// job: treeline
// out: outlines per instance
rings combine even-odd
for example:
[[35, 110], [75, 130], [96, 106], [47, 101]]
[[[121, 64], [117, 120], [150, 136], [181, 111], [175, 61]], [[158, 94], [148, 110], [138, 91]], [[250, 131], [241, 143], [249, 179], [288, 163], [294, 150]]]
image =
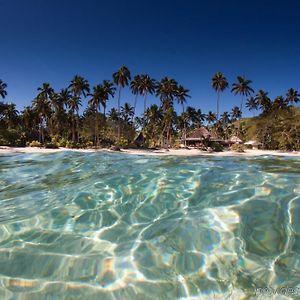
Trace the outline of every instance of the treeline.
[[[69, 85], [59, 91], [55, 91], [49, 83], [44, 83], [37, 90], [37, 94], [30, 106], [25, 107], [23, 111], [18, 112], [14, 103], [8, 103], [0, 102], [0, 145], [16, 146], [35, 145], [44, 145], [48, 147], [65, 146], [72, 148], [77, 147], [106, 147], [111, 145], [132, 146], [138, 132], [142, 132], [144, 146], [149, 147], [160, 146], [162, 141], [166, 144], [174, 146], [183, 138], [196, 127], [206, 125], [217, 138], [227, 139], [234, 134], [243, 139], [248, 137], [247, 127], [241, 118], [244, 104], [251, 111], [260, 110], [259, 119], [267, 119], [273, 122], [279, 118], [285, 124], [283, 116], [292, 116], [294, 112], [292, 108], [299, 100], [299, 93], [293, 89], [289, 89], [284, 97], [279, 95], [272, 101], [268, 96], [267, 92], [259, 90], [256, 94], [251, 87], [252, 81], [242, 76], [237, 76], [237, 82], [231, 85], [231, 93], [240, 96], [240, 105], [232, 108], [230, 112], [223, 112], [220, 116], [219, 105], [221, 93], [229, 87], [229, 83], [226, 78], [221, 72], [217, 72], [212, 79], [211, 84], [217, 95], [216, 112], [209, 111], [206, 115], [199, 109], [186, 105], [190, 91], [171, 78], [165, 77], [158, 81], [145, 74], [136, 75], [132, 79], [129, 69], [123, 65], [118, 71], [113, 74], [111, 80], [105, 80], [92, 88], [86, 79], [77, 75], [70, 81]], [[268, 137], [264, 136], [263, 128], [258, 128], [252, 135], [263, 142], [265, 148], [285, 148], [298, 149], [299, 145], [288, 143], [268, 143], [272, 129], [265, 133]], [[122, 90], [127, 86], [131, 89], [134, 98], [132, 103], [122, 103]], [[7, 85], [0, 79], [0, 96], [4, 99], [7, 95]], [[153, 104], [148, 106], [147, 99], [150, 94], [159, 99], [159, 105]], [[143, 112], [139, 117], [136, 113], [137, 104], [141, 102], [143, 106]], [[78, 113], [85, 99], [88, 104], [82, 114]], [[176, 102], [182, 106], [182, 112], [176, 112], [174, 106]], [[300, 131], [297, 125], [291, 134], [294, 138]], [[113, 102], [116, 106], [107, 111], [107, 102]], [[269, 123], [263, 127], [272, 128]]]

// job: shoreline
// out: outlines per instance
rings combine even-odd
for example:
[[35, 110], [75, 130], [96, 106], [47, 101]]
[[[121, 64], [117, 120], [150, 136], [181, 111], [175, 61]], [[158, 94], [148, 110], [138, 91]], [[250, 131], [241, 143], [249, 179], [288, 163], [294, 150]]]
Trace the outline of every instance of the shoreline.
[[14, 147], [0, 146], [0, 154], [27, 153], [55, 153], [64, 151], [68, 151], [86, 153], [102, 152], [117, 153], [121, 153], [137, 155], [164, 156], [215, 156], [219, 157], [232, 156], [259, 156], [270, 155], [277, 156], [300, 157], [300, 152], [284, 152], [276, 150], [256, 150], [248, 149], [243, 152], [226, 151], [220, 152], [210, 152], [203, 151], [196, 149], [171, 149], [167, 150], [163, 149], [158, 150], [136, 149], [121, 149], [121, 151], [114, 151], [107, 148], [95, 149], [73, 149], [65, 148], [51, 149], [32, 147]]

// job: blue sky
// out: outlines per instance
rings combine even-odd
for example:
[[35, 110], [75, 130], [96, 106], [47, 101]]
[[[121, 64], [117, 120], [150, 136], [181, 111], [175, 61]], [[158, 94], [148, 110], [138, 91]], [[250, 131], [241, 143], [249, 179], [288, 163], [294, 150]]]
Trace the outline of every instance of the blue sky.
[[[82, 75], [93, 85], [107, 79], [123, 64], [129, 67], [133, 75], [140, 73], [147, 73], [158, 80], [165, 76], [170, 76], [190, 90], [191, 99], [187, 103], [200, 109], [206, 113], [210, 110], [215, 111], [216, 94], [211, 87], [211, 76], [218, 71], [222, 71], [232, 84], [238, 75], [244, 75], [253, 81], [252, 88], [268, 90], [271, 97], [284, 94], [290, 86], [300, 91], [300, 21], [299, 17], [300, 1], [294, 0], [277, 1], [273, 0], [234, 1], [161, 0], [144, 1], [132, 0], [122, 1], [72, 0], [0, 0], [1, 17], [0, 22], [1, 33], [0, 54], [0, 78], [8, 84], [6, 101], [14, 101], [20, 110], [36, 96], [36, 89], [44, 82], [48, 82], [57, 90], [67, 86], [71, 78], [76, 74]], [[240, 98], [231, 94], [228, 89], [221, 97], [221, 111], [228, 110], [239, 104]], [[134, 99], [128, 90], [123, 92], [122, 103], [126, 101], [133, 103]], [[155, 97], [149, 97], [149, 103], [160, 103]], [[138, 111], [143, 110], [141, 102]]]

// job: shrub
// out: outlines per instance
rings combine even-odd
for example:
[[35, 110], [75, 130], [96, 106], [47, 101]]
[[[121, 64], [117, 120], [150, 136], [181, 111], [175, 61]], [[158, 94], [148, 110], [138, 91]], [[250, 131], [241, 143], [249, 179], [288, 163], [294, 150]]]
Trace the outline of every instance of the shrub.
[[58, 141], [59, 147], [66, 147], [67, 142], [69, 142], [64, 138], [62, 138]]
[[230, 148], [231, 151], [240, 152], [244, 152], [245, 148], [245, 146], [240, 144], [233, 144]]
[[224, 148], [222, 144], [221, 146], [221, 144], [216, 142], [212, 142], [209, 146], [211, 147], [214, 152], [222, 152]]
[[47, 143], [45, 144], [45, 148], [54, 149], [58, 149], [59, 147], [58, 143], [52, 142]]
[[68, 148], [72, 149], [77, 148], [77, 143], [76, 142], [68, 141], [66, 143], [66, 148]]
[[35, 140], [33, 141], [29, 144], [29, 147], [40, 147], [43, 145], [38, 141]]

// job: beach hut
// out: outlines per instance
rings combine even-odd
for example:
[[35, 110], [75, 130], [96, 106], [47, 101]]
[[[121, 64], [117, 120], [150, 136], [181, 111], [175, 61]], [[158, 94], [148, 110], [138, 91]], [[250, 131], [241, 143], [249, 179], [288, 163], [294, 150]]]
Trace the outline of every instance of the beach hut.
[[[188, 146], [192, 146], [196, 147], [201, 146], [204, 142], [209, 140], [211, 136], [211, 135], [208, 130], [204, 127], [199, 127], [195, 129], [194, 130], [191, 134], [190, 133], [186, 139], [185, 138], [187, 147]], [[184, 138], [182, 141], [183, 145], [184, 143]]]
[[133, 144], [137, 146], [138, 147], [140, 147], [144, 145], [145, 141], [146, 140], [144, 134], [143, 136], [142, 130], [136, 137], [133, 142]]
[[249, 146], [253, 149], [255, 150], [259, 149], [259, 147], [263, 144], [259, 142], [254, 140], [251, 140], [244, 143], [244, 144]]

